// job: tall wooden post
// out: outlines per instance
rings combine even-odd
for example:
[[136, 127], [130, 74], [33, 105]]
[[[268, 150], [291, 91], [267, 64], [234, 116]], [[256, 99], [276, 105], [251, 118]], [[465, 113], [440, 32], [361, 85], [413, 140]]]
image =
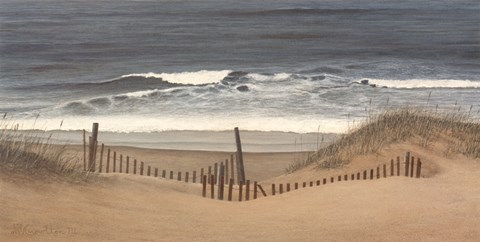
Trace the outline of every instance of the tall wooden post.
[[134, 159], [134, 165], [133, 170], [133, 174], [137, 174], [137, 161], [138, 160]]
[[231, 171], [231, 179], [235, 180], [234, 171], [234, 158], [233, 153], [230, 157], [230, 165], [231, 169], [230, 167]]
[[243, 183], [244, 185], [243, 181], [240, 181], [239, 188], [239, 201], [242, 201], [243, 195]]
[[235, 133], [235, 137], [237, 149], [236, 156], [237, 166], [238, 180], [241, 181], [245, 182], [245, 175], [243, 157], [242, 147], [241, 143], [239, 131], [238, 127], [235, 127], [234, 131]]
[[206, 197], [206, 193], [207, 181], [206, 183], [207, 179], [205, 174], [203, 177], [202, 175], [202, 196], [205, 197]]
[[123, 156], [124, 155], [120, 154], [120, 165], [119, 172], [122, 173], [123, 171]]
[[130, 164], [129, 163], [130, 159], [129, 161], [129, 156], [127, 156], [126, 159], [126, 173], [129, 174], [129, 170]]
[[113, 173], [117, 172], [116, 171], [116, 151], [114, 151], [113, 154]]
[[142, 175], [143, 177], [144, 171], [144, 162], [141, 162], [140, 165], [140, 175]]
[[211, 175], [210, 178], [211, 184], [210, 182], [211, 192], [211, 199], [214, 199], [214, 181], [213, 183], [214, 179], [214, 175]]
[[390, 170], [390, 176], [394, 176], [394, 161], [395, 160], [391, 159]]
[[96, 146], [98, 138], [98, 132], [99, 124], [97, 123], [93, 123], [92, 128], [92, 139], [90, 140], [89, 149], [89, 154], [88, 171], [93, 172], [95, 172], [96, 155], [95, 150], [96, 152]]
[[228, 190], [228, 201], [232, 201], [233, 186], [234, 182], [232, 178], [230, 178]]

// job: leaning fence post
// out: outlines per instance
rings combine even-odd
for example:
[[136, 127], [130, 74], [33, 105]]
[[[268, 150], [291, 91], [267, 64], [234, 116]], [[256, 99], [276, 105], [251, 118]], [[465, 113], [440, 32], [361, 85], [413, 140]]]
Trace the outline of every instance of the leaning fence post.
[[265, 198], [267, 195], [266, 193], [260, 184], [257, 184], [258, 187], [262, 193], [262, 194]]
[[420, 178], [421, 176], [421, 169], [422, 163], [419, 157], [417, 160], [416, 178]]
[[99, 166], [99, 170], [100, 174], [102, 172], [103, 160], [104, 148], [104, 144], [102, 143], [101, 147], [100, 158]]
[[241, 142], [240, 135], [238, 127], [235, 127], [234, 130], [235, 134], [235, 138], [237, 149], [236, 157], [237, 163], [238, 180], [245, 181], [245, 174], [243, 158], [243, 154]]
[[409, 174], [409, 166], [410, 156], [410, 152], [406, 152], [405, 159], [405, 176], [407, 176], [408, 178]]
[[107, 162], [106, 169], [106, 173], [109, 173], [110, 163], [110, 155], [111, 151], [109, 148], [107, 151]]
[[206, 179], [207, 181], [206, 176], [205, 174], [202, 179], [202, 186], [203, 184], [202, 189], [202, 196], [205, 197], [206, 197], [206, 190], [207, 184]]

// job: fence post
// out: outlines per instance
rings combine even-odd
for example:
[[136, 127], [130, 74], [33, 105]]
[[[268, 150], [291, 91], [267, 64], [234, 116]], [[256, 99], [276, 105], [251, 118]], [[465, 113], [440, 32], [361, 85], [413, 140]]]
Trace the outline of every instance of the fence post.
[[233, 154], [231, 154], [230, 159], [230, 163], [231, 175], [231, 179], [235, 180], [234, 171], [234, 158]]
[[250, 200], [250, 180], [246, 180], [245, 195], [245, 200], [248, 201]]
[[196, 183], [196, 170], [194, 170], [193, 173], [192, 182], [195, 183]]
[[141, 162], [140, 165], [140, 175], [142, 175], [143, 177], [144, 171], [144, 162]]
[[210, 181], [212, 173], [212, 167], [210, 166], [208, 166], [208, 174], [209, 184], [210, 182]]
[[204, 176], [204, 168], [201, 168], [200, 175], [200, 182], [203, 183], [203, 180], [202, 180]]
[[387, 177], [387, 173], [386, 164], [383, 164], [383, 177], [386, 178]]
[[219, 178], [218, 193], [218, 198], [219, 200], [223, 200], [224, 198], [224, 177], [221, 173]]
[[243, 153], [242, 148], [239, 131], [238, 127], [235, 127], [234, 130], [235, 134], [235, 138], [237, 149], [236, 157], [237, 163], [238, 180], [245, 181], [245, 174], [243, 158]]
[[230, 178], [228, 190], [228, 201], [232, 201], [232, 197], [233, 189], [234, 179], [232, 178]]
[[137, 174], [137, 161], [138, 160], [134, 159], [134, 165], [133, 170], [133, 174]]
[[106, 173], [109, 173], [110, 163], [110, 155], [111, 151], [109, 148], [107, 151], [107, 160]]
[[130, 165], [129, 161], [130, 162], [129, 156], [127, 156], [126, 159], [126, 173], [129, 174], [129, 169]]
[[181, 181], [181, 172], [179, 171], [177, 176], [177, 180], [180, 181]]
[[215, 195], [214, 197], [214, 185], [215, 185], [213, 181], [214, 181], [214, 175], [211, 175], [210, 178], [211, 183], [210, 181], [211, 193], [211, 199], [214, 199]]
[[390, 176], [394, 176], [394, 161], [395, 160], [391, 159], [390, 170]]
[[83, 161], [84, 171], [87, 171], [86, 167], [87, 167], [86, 149], [87, 144], [86, 141], [86, 131], [87, 130], [83, 129]]
[[189, 172], [186, 172], [185, 178], [185, 182], [188, 183], [189, 181]]
[[155, 172], [154, 176], [157, 177], [158, 177], [158, 168], [155, 168]]
[[409, 166], [410, 156], [410, 152], [406, 152], [405, 159], [405, 176], [408, 177], [409, 175]]
[[166, 170], [162, 170], [162, 178], [166, 178]]
[[267, 195], [266, 193], [260, 184], [257, 184], [258, 187], [262, 193], [262, 194], [265, 198]]
[[275, 196], [275, 184], [272, 184], [272, 196]]
[[351, 179], [352, 181], [355, 180], [355, 174], [351, 174]]
[[364, 170], [363, 175], [363, 180], [366, 180], [367, 178], [367, 172], [368, 171]]
[[97, 123], [93, 123], [92, 128], [92, 137], [91, 141], [89, 145], [89, 156], [88, 171], [93, 172], [95, 172], [96, 150], [96, 146], [95, 148], [98, 138], [98, 132], [99, 124]]
[[214, 165], [214, 183], [217, 184], [217, 179], [219, 178], [218, 171], [218, 165], [216, 162]]
[[204, 175], [202, 179], [202, 196], [205, 197], [206, 197], [206, 190], [207, 184], [206, 179], [206, 175]]
[[242, 201], [243, 193], [242, 189], [243, 191], [243, 181], [240, 181], [239, 188], [239, 201]]
[[325, 185], [327, 183], [327, 179], [325, 178], [323, 178], [323, 184]]
[[420, 178], [421, 176], [421, 169], [422, 163], [419, 157], [417, 160], [416, 178]]
[[227, 159], [225, 159], [225, 172], [224, 170], [225, 176], [225, 183], [228, 184], [229, 180], [229, 160]]
[[281, 184], [283, 183], [279, 184], [279, 194], [282, 194], [283, 192], [283, 184]]
[[116, 171], [116, 153], [114, 150], [113, 157], [113, 173], [117, 172]]
[[100, 174], [102, 172], [103, 160], [104, 149], [104, 145], [102, 142], [101, 146], [100, 159], [99, 166], [99, 170]]
[[[305, 182], [303, 182], [303, 188], [305, 188], [307, 183]], [[333, 180], [333, 177], [332, 178]]]
[[294, 189], [297, 190], [298, 188], [298, 183], [296, 181], [294, 184]]
[[147, 168], [147, 176], [150, 176], [151, 174], [151, 168], [150, 164]]
[[[320, 180], [317, 180], [316, 182], [316, 186], [320, 186]], [[289, 185], [289, 184], [288, 183], [288, 185]]]
[[173, 180], [173, 171], [170, 171], [169, 179], [172, 180]]
[[344, 180], [347, 181], [348, 181], [348, 175], [344, 175]]
[[370, 171], [370, 177], [371, 181], [373, 178], [373, 174], [374, 172], [372, 168]]
[[253, 197], [254, 200], [257, 199], [257, 189], [258, 191], [257, 185], [257, 181], [254, 181], [254, 184]]
[[341, 181], [342, 179], [341, 175], [338, 176], [338, 181]]
[[377, 166], [376, 171], [376, 178], [379, 179], [380, 177], [380, 168], [381, 167]]
[[360, 172], [357, 172], [357, 180], [360, 180]]
[[400, 176], [400, 158], [401, 157], [397, 156], [397, 176]]
[[123, 165], [123, 156], [124, 155], [120, 154], [120, 167], [119, 172], [122, 173], [123, 171], [123, 167], [122, 169]]
[[410, 177], [414, 177], [414, 164], [415, 160], [413, 156], [411, 158], [411, 166]]
[[286, 192], [290, 192], [291, 188], [290, 190], [290, 183], [287, 183], [286, 186]]

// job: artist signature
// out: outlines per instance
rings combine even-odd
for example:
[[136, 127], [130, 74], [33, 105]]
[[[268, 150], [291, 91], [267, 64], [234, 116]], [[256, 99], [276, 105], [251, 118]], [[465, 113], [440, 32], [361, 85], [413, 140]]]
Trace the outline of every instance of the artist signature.
[[42, 226], [27, 224], [13, 224], [11, 234], [14, 235], [73, 235], [77, 234], [77, 229], [74, 227], [56, 228], [51, 225], [46, 225]]

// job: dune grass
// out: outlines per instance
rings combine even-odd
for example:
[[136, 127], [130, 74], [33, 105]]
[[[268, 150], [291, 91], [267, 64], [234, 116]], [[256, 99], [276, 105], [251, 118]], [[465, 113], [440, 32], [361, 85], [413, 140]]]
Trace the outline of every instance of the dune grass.
[[18, 130], [18, 125], [13, 124], [9, 125], [4, 122], [0, 122], [1, 127], [0, 132], [0, 168], [7, 171], [22, 172], [26, 174], [40, 176], [46, 176], [75, 181], [86, 181], [91, 175], [78, 168], [79, 159], [74, 156], [67, 156], [65, 152], [66, 145], [56, 145], [51, 142], [52, 136], [47, 134], [47, 132], [40, 132], [31, 133]]
[[432, 111], [415, 108], [399, 108], [387, 110], [375, 116], [369, 117], [367, 121], [355, 128], [332, 143], [310, 155], [307, 159], [300, 161], [294, 162], [286, 169], [287, 173], [291, 173], [306, 166], [316, 163], [317, 167], [322, 168], [336, 168], [349, 163], [354, 156], [370, 154], [378, 152], [383, 148], [391, 144], [405, 141], [408, 139], [414, 139], [420, 146], [427, 147], [433, 142], [440, 138], [444, 138], [448, 140], [448, 147], [444, 155], [452, 153], [460, 153], [473, 158], [480, 158], [480, 123], [476, 120], [472, 120], [468, 114], [453, 111], [449, 112], [442, 112]]

